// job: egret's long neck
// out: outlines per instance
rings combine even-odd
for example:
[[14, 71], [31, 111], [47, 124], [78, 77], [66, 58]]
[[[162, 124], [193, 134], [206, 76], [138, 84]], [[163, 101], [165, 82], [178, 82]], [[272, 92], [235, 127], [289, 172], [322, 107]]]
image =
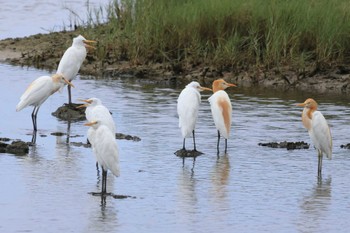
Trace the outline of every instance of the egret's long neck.
[[212, 87], [213, 93], [214, 93], [220, 90], [222, 90], [224, 89], [220, 87], [220, 82], [214, 81]]
[[311, 123], [313, 115], [313, 114], [316, 110], [318, 108], [312, 107], [310, 108], [304, 108], [302, 115], [302, 120], [304, 127], [308, 129], [309, 131], [311, 128]]

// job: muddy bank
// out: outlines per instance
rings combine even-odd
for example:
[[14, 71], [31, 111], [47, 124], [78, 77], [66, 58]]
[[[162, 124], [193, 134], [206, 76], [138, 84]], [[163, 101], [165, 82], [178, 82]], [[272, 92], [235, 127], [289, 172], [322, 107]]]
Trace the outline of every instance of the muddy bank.
[[[253, 67], [237, 70], [222, 69], [215, 67], [195, 65], [179, 66], [170, 63], [166, 64], [134, 65], [127, 61], [119, 61], [115, 57], [108, 60], [100, 61], [92, 51], [87, 57], [80, 71], [81, 74], [87, 75], [91, 75], [97, 78], [109, 77], [116, 78], [130, 78], [132, 77], [144, 82], [154, 82], [169, 85], [174, 85], [183, 84], [195, 79], [206, 85], [210, 85], [213, 80], [220, 77], [237, 84], [242, 87], [246, 87], [255, 86], [273, 88], [283, 90], [294, 89], [324, 93], [328, 92], [333, 93], [350, 93], [350, 64], [335, 64], [324, 66], [309, 65], [307, 69], [301, 70], [288, 66], [269, 69]], [[47, 69], [51, 72], [54, 72], [64, 52], [71, 44], [72, 38], [80, 33], [77, 32], [55, 32], [48, 34], [39, 34], [24, 38], [6, 39], [0, 41], [0, 62], [5, 62], [16, 65], [25, 66], [32, 66], [41, 69]]]

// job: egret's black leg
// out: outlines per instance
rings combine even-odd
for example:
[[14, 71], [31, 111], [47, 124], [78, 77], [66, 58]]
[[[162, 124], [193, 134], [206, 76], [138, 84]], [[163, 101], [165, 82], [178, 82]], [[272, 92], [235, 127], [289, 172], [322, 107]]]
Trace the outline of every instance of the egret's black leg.
[[72, 104], [71, 99], [71, 87], [69, 84], [67, 88], [68, 90], [68, 104], [71, 105]]
[[185, 148], [185, 137], [183, 140], [183, 150], [187, 150]]
[[217, 148], [217, 153], [219, 153], [219, 149], [220, 137], [220, 132], [218, 129], [218, 135]]
[[227, 153], [227, 139], [225, 139], [225, 153]]
[[193, 137], [194, 151], [196, 151], [196, 147], [195, 136], [195, 131], [194, 130], [192, 131]]
[[322, 158], [323, 156], [321, 151], [319, 149], [318, 151], [318, 177], [321, 178], [322, 176]]
[[33, 126], [34, 131], [37, 131], [37, 115], [39, 108], [38, 106], [35, 106], [31, 115], [32, 116], [32, 120]]
[[102, 169], [102, 190], [101, 194], [104, 195], [108, 192], [106, 192], [107, 178], [107, 169], [106, 171], [103, 167]]

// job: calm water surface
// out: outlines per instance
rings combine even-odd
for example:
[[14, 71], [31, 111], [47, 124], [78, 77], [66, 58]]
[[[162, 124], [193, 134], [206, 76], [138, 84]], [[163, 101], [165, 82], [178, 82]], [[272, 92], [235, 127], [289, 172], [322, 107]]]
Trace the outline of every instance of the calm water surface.
[[[101, 187], [91, 149], [75, 146], [74, 142], [85, 142], [87, 129], [82, 122], [67, 122], [58, 120], [50, 114], [67, 101], [66, 89], [50, 97], [39, 110], [37, 146], [31, 147], [28, 155], [20, 157], [8, 154], [0, 154], [0, 232], [188, 232], [347, 232], [350, 226], [349, 174], [350, 156], [349, 151], [340, 148], [341, 144], [349, 143], [349, 104], [347, 96], [334, 96], [265, 90], [235, 88], [227, 91], [232, 99], [233, 111], [232, 137], [229, 141], [227, 154], [216, 154], [216, 133], [207, 99], [210, 93], [203, 93], [197, 128], [197, 148], [205, 154], [195, 159], [186, 159], [184, 164], [173, 153], [183, 146], [176, 111], [176, 100], [182, 87], [147, 85], [131, 80], [95, 80], [91, 77], [81, 77], [74, 81], [73, 99], [96, 97], [101, 98], [106, 106], [111, 110], [119, 132], [141, 137], [141, 142], [117, 140], [120, 150], [121, 177], [108, 176], [108, 190], [116, 194], [132, 196], [136, 198], [119, 199], [107, 198], [105, 205], [101, 205], [101, 199], [87, 193], [99, 191]], [[42, 75], [48, 75], [47, 71], [0, 64], [0, 96], [2, 100], [1, 109], [0, 137], [31, 141], [32, 125], [30, 116], [32, 107], [16, 113], [15, 108], [22, 93], [32, 80]], [[14, 2], [0, 0], [0, 38], [23, 36], [40, 32], [44, 28], [53, 28], [67, 18], [60, 15], [68, 12], [61, 8], [63, 1], [19, 1]], [[331, 125], [334, 141], [334, 154], [332, 160], [324, 160], [322, 181], [317, 179], [317, 158], [315, 149], [288, 151], [284, 149], [272, 149], [258, 146], [258, 142], [283, 141], [311, 141], [300, 120], [301, 109], [294, 105], [312, 96], [320, 103], [319, 107]], [[76, 7], [84, 6], [84, 1], [68, 1]], [[70, 134], [61, 137], [51, 136], [54, 131]], [[27, 12], [31, 12], [31, 28], [27, 23]], [[46, 10], [56, 17], [47, 17], [41, 9]], [[11, 14], [8, 9], [19, 9]], [[188, 147], [192, 145], [189, 138]], [[89, 1], [95, 3], [103, 1]]]
[[[314, 149], [288, 151], [284, 149], [271, 149], [258, 146], [258, 142], [279, 141], [310, 141], [300, 121], [301, 109], [294, 105], [306, 98], [303, 93], [266, 93], [260, 90], [244, 90], [237, 88], [229, 91], [233, 106], [233, 132], [228, 147], [228, 154], [216, 155], [216, 133], [207, 100], [209, 93], [203, 93], [197, 128], [197, 148], [205, 154], [195, 160], [186, 159], [184, 165], [173, 153], [182, 146], [176, 111], [176, 99], [181, 89], [141, 84], [130, 80], [95, 80], [82, 77], [74, 81], [73, 99], [95, 97], [101, 98], [113, 114], [119, 132], [138, 136], [143, 140], [139, 142], [117, 140], [120, 149], [121, 177], [108, 176], [108, 189], [117, 194], [133, 196], [137, 198], [119, 199], [107, 198], [105, 206], [101, 206], [100, 198], [87, 193], [101, 190], [91, 149], [74, 146], [72, 142], [85, 142], [87, 129], [82, 122], [68, 123], [57, 119], [50, 114], [67, 100], [66, 90], [52, 96], [43, 104], [38, 116], [39, 133], [36, 146], [31, 148], [28, 156], [21, 157], [5, 154], [0, 155], [0, 181], [2, 188], [0, 203], [0, 231], [5, 232], [57, 232], [189, 232], [231, 232], [235, 230], [241, 232], [345, 232], [348, 227], [350, 201], [348, 194], [349, 186], [348, 169], [350, 162], [349, 151], [340, 148], [341, 144], [349, 143], [347, 124], [348, 126], [349, 105], [344, 97], [316, 96], [320, 104], [320, 109], [328, 119], [332, 129], [334, 140], [334, 158], [323, 162], [323, 180], [317, 181], [317, 157]], [[32, 127], [30, 116], [32, 109], [28, 108], [15, 113], [15, 107], [20, 96], [30, 81], [48, 72], [40, 70], [0, 65], [2, 72], [0, 90], [2, 99], [6, 99], [2, 105], [1, 137], [17, 138], [30, 142]], [[52, 132], [66, 132], [70, 126], [70, 138], [53, 136]], [[190, 148], [192, 140], [187, 140]]]

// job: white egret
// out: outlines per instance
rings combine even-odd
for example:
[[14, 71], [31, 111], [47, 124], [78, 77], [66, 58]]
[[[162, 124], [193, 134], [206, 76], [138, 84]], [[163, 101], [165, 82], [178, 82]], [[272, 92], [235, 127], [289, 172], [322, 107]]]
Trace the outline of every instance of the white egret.
[[194, 151], [196, 151], [195, 134], [195, 125], [197, 120], [198, 114], [199, 106], [201, 102], [201, 97], [200, 92], [204, 90], [212, 90], [209, 88], [203, 87], [197, 82], [193, 81], [186, 86], [181, 92], [177, 100], [177, 111], [179, 118], [179, 126], [181, 129], [183, 140], [183, 150], [185, 150], [185, 139], [191, 136], [191, 132], [193, 136]]
[[117, 178], [120, 174], [119, 161], [119, 152], [117, 144], [115, 138], [115, 136], [107, 126], [101, 123], [101, 121], [94, 121], [84, 124], [93, 128], [94, 132], [94, 139], [92, 140], [90, 139], [89, 130], [88, 135], [89, 140], [91, 140], [93, 148], [94, 153], [97, 161], [100, 165], [102, 169], [102, 188], [101, 195], [107, 195], [107, 171], [110, 170]]
[[51, 76], [42, 76], [33, 81], [26, 90], [20, 98], [20, 102], [16, 105], [16, 111], [19, 111], [28, 106], [34, 106], [32, 114], [32, 119], [34, 132], [38, 131], [37, 130], [37, 114], [41, 105], [45, 102], [47, 98], [53, 94], [61, 88], [66, 84], [75, 87], [67, 80], [66, 80], [62, 74], [55, 74]]
[[332, 159], [332, 140], [330, 128], [327, 123], [326, 119], [320, 111], [317, 111], [318, 105], [316, 101], [312, 98], [308, 98], [305, 102], [297, 105], [303, 107], [304, 107], [302, 114], [302, 122], [304, 126], [308, 131], [310, 137], [314, 145], [318, 152], [318, 176], [321, 177], [322, 169], [322, 163], [323, 153], [325, 153], [328, 159]]
[[[63, 75], [68, 81], [72, 81], [76, 76], [82, 64], [86, 57], [87, 53], [86, 47], [87, 48], [95, 48], [92, 46], [88, 44], [91, 43], [96, 43], [96, 41], [88, 40], [87, 40], [82, 36], [80, 35], [76, 37], [73, 40], [72, 46], [67, 49], [63, 55], [63, 56], [60, 61], [57, 69], [57, 73], [63, 74]], [[68, 103], [71, 104], [71, 89], [69, 85], [68, 88]]]
[[214, 94], [208, 99], [210, 103], [212, 115], [216, 128], [218, 132], [217, 151], [219, 154], [219, 150], [220, 134], [225, 138], [225, 154], [227, 151], [227, 139], [229, 138], [231, 125], [231, 121], [232, 107], [230, 99], [228, 95], [224, 90], [229, 87], [235, 87], [235, 84], [227, 83], [224, 79], [219, 79], [214, 81], [212, 87]]
[[92, 98], [85, 100], [80, 100], [86, 103], [86, 104], [81, 105], [77, 108], [86, 107], [85, 113], [86, 117], [86, 118], [89, 122], [94, 121], [101, 121], [101, 124], [103, 124], [107, 126], [111, 131], [114, 135], [116, 132], [116, 126], [112, 116], [108, 108], [103, 105], [101, 100], [97, 98]]

